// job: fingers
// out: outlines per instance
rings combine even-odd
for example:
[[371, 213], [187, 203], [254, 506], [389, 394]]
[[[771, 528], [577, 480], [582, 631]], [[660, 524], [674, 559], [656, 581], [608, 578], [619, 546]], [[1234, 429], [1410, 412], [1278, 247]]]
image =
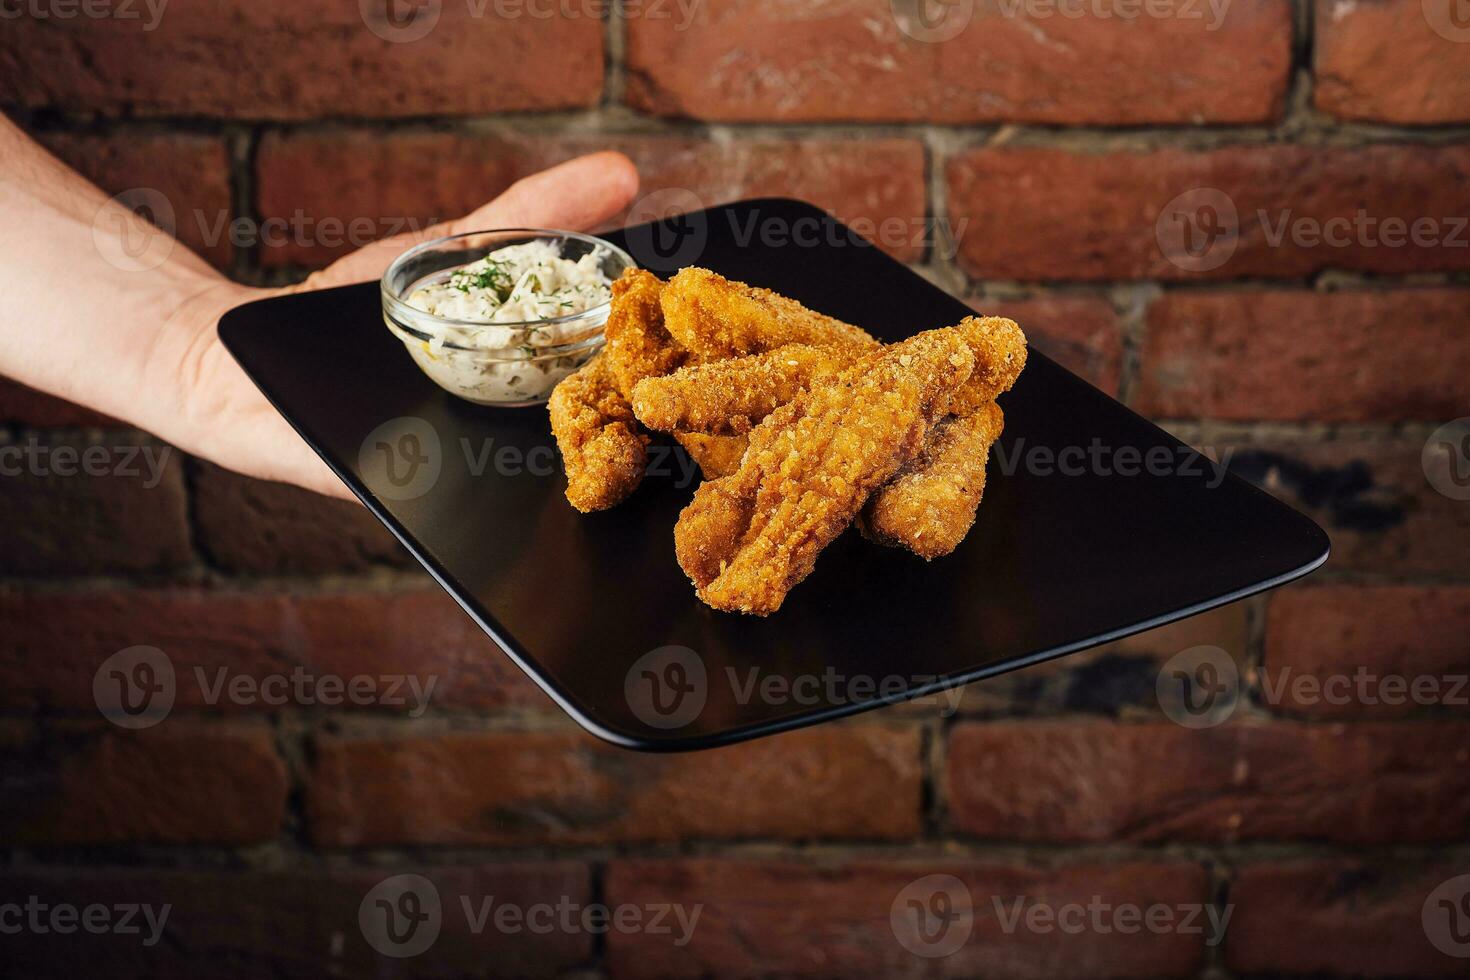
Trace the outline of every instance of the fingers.
[[637, 169], [625, 155], [608, 150], [576, 158], [519, 180], [493, 200], [465, 216], [418, 231], [387, 238], [364, 247], [309, 277], [298, 289], [303, 290], [319, 289], [378, 279], [397, 255], [414, 245], [442, 236], [499, 228], [528, 227], [574, 230], [592, 229], [620, 213], [636, 195], [639, 183]]
[[519, 180], [493, 201], [455, 223], [460, 232], [499, 227], [536, 227], [581, 230], [592, 229], [618, 214], [630, 204], [638, 189], [639, 181], [637, 169], [625, 155], [609, 150], [574, 159]]
[[281, 417], [275, 416], [275, 425], [260, 433], [275, 456], [271, 470], [263, 474], [266, 478], [292, 484], [329, 497], [347, 500], [357, 499], [350, 489], [331, 470], [325, 463]]

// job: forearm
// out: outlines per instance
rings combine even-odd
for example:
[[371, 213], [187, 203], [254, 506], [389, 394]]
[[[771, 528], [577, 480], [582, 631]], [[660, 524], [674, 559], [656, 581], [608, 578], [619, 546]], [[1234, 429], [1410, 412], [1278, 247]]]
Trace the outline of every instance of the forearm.
[[162, 384], [154, 375], [157, 370], [177, 371], [201, 340], [200, 331], [169, 329], [170, 321], [225, 309], [244, 298], [248, 290], [230, 283], [167, 234], [120, 205], [57, 160], [4, 117], [0, 118], [0, 216], [0, 374], [167, 436], [185, 412], [176, 385]]

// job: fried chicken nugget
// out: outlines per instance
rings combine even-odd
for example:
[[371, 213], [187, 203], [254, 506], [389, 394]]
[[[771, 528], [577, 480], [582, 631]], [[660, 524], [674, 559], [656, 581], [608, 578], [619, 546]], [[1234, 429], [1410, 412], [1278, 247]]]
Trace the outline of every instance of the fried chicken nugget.
[[1004, 415], [993, 400], [971, 414], [945, 418], [933, 426], [922, 452], [868, 499], [857, 524], [865, 537], [881, 545], [906, 548], [927, 561], [952, 553], [972, 528], [984, 490], [989, 450], [1003, 430]]
[[646, 466], [648, 437], [639, 432], [630, 406], [619, 390], [605, 354], [600, 354], [578, 371], [561, 381], [552, 392], [548, 405], [552, 429], [563, 456], [567, 479], [566, 499], [579, 511], [590, 512], [613, 507], [631, 494], [642, 480]]
[[878, 343], [862, 329], [806, 308], [798, 302], [765, 289], [730, 280], [704, 269], [692, 267], [683, 269], [670, 279], [660, 298], [666, 327], [681, 345], [704, 360], [715, 360], [764, 352], [791, 344], [872, 348]]
[[717, 609], [766, 615], [778, 610], [789, 590], [809, 575], [820, 552], [850, 524], [868, 498], [920, 450], [935, 408], [969, 377], [975, 359], [960, 331], [950, 328], [920, 334], [867, 356], [829, 382], [806, 389], [755, 429], [740, 468], [730, 476], [702, 484], [675, 527], [676, 557], [703, 601]]
[[788, 402], [817, 378], [832, 376], [855, 361], [851, 348], [817, 347], [797, 344], [758, 354], [688, 366], [661, 377], [647, 378], [634, 387], [632, 402], [635, 415], [648, 428], [660, 431], [717, 434], [745, 434], [778, 407]]

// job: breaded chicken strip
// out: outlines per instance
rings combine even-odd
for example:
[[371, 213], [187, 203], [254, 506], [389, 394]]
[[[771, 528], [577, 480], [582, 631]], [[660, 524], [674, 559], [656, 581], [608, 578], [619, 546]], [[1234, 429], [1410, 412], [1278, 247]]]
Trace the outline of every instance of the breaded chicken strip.
[[[606, 354], [624, 399], [630, 399], [634, 389], [641, 381], [667, 374], [693, 359], [692, 355], [675, 341], [664, 325], [660, 296], [666, 287], [664, 282], [645, 270], [626, 270], [612, 286], [613, 301], [606, 329]], [[734, 470], [745, 450], [745, 439], [719, 436], [675, 435], [708, 478], [716, 478]]]
[[[850, 348], [814, 348], [808, 345], [794, 345], [767, 353], [688, 366], [640, 385], [633, 393], [634, 414], [650, 429], [676, 432], [745, 432], [804, 387], [835, 374], [853, 358]], [[977, 358], [973, 375], [945, 408], [949, 414], [970, 415], [1013, 386], [1025, 364], [1027, 349], [1024, 335], [1014, 321], [1000, 317], [968, 318], [957, 325]]]
[[670, 279], [661, 297], [666, 327], [682, 346], [707, 361], [765, 352], [791, 344], [874, 348], [877, 342], [862, 329], [811, 310], [796, 301], [767, 290], [732, 281], [707, 270], [693, 267], [684, 269]]
[[676, 343], [665, 327], [660, 298], [666, 284], [653, 274], [641, 269], [628, 269], [612, 285], [612, 302], [605, 330], [606, 342], [605, 355], [622, 394], [630, 400], [634, 387], [643, 379], [665, 375], [682, 365], [689, 354]]
[[634, 388], [632, 402], [635, 415], [645, 426], [658, 431], [721, 434], [739, 434], [748, 432], [775, 409], [788, 402], [817, 378], [834, 375], [854, 362], [856, 356], [850, 348], [815, 347], [808, 345], [789, 345], [770, 352], [688, 366], [665, 376], [645, 379]]
[[605, 355], [599, 355], [578, 371], [559, 382], [548, 402], [552, 429], [562, 454], [568, 483], [565, 495], [574, 508], [585, 513], [610, 508], [625, 499], [641, 482], [646, 466], [648, 437], [640, 433], [629, 404], [619, 390]]
[[972, 414], [1011, 388], [1024, 368], [1027, 356], [1027, 342], [1024, 334], [1015, 321], [1000, 317], [967, 317], [955, 328], [961, 331], [975, 356], [976, 366], [968, 382], [958, 390], [947, 409], [950, 414], [964, 416]]
[[921, 334], [867, 356], [829, 382], [808, 388], [757, 426], [739, 470], [727, 477], [702, 484], [675, 527], [676, 556], [705, 602], [717, 609], [766, 615], [778, 609], [789, 590], [810, 573], [820, 552], [850, 524], [870, 495], [919, 452], [934, 412], [969, 376], [975, 359], [959, 330], [948, 328]]
[[872, 497], [858, 524], [868, 539], [891, 547], [902, 547], [928, 560], [951, 553], [971, 529], [983, 494], [985, 470], [990, 447], [999, 436], [1004, 419], [994, 399], [1012, 387], [1024, 367], [1027, 354], [1026, 338], [1014, 320], [997, 317], [967, 318], [957, 326], [975, 356], [976, 365], [968, 381], [957, 391], [947, 407], [951, 417], [935, 427], [922, 455], [907, 466], [902, 474]]
[[984, 489], [989, 451], [1003, 429], [1004, 416], [996, 402], [990, 402], [971, 414], [944, 418], [933, 427], [922, 452], [868, 500], [858, 524], [864, 536], [880, 544], [906, 548], [927, 561], [951, 553], [972, 528]]

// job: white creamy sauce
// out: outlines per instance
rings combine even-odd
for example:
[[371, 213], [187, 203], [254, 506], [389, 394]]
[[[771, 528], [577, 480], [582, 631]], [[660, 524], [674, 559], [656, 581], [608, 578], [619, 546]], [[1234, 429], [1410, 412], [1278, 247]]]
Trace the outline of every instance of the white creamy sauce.
[[543, 349], [574, 341], [594, 326], [581, 318], [568, 323], [536, 322], [571, 317], [609, 302], [611, 282], [600, 269], [607, 255], [600, 247], [576, 260], [564, 259], [550, 242], [534, 241], [500, 248], [476, 262], [437, 275], [417, 285], [406, 298], [407, 305], [437, 317], [466, 323], [442, 325], [430, 340], [408, 344], [421, 367], [443, 386], [470, 400], [488, 404], [545, 400], [556, 383], [588, 361], [595, 350], [573, 356], [547, 357]]

